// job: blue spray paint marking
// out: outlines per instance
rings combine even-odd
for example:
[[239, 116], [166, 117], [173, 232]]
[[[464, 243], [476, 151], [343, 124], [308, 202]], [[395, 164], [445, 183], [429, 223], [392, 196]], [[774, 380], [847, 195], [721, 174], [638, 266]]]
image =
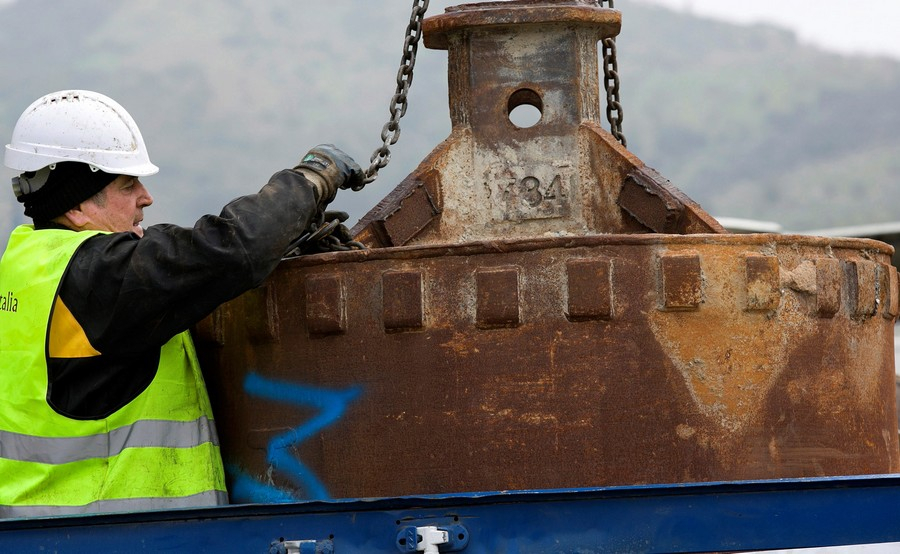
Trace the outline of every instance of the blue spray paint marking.
[[[321, 410], [314, 417], [297, 427], [272, 438], [267, 447], [267, 461], [272, 470], [289, 479], [296, 488], [305, 491], [307, 499], [330, 499], [329, 495], [324, 485], [306, 465], [290, 454], [290, 447], [296, 446], [341, 418], [347, 407], [363, 390], [359, 386], [341, 390], [336, 390], [304, 386], [289, 382], [271, 380], [251, 372], [245, 378], [244, 387], [247, 394], [273, 401], [299, 406], [317, 408]], [[253, 478], [234, 465], [228, 465], [229, 472], [233, 477], [231, 488], [231, 499], [238, 502], [273, 503], [301, 500], [289, 492]]]

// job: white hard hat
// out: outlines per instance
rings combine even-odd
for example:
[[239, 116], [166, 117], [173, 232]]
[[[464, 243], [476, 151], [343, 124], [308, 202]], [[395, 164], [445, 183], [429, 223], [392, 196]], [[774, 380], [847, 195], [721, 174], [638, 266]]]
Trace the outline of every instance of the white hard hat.
[[13, 131], [11, 142], [6, 145], [4, 163], [9, 168], [22, 172], [36, 171], [59, 162], [82, 162], [110, 174], [122, 174], [140, 177], [158, 173], [158, 167], [151, 163], [141, 134], [134, 120], [121, 105], [104, 95], [95, 92], [79, 90], [68, 90], [45, 95], [29, 106], [19, 118]]

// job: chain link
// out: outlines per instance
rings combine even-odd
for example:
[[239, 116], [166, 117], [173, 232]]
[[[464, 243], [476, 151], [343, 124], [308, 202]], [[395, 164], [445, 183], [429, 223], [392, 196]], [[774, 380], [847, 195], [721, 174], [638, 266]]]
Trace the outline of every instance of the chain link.
[[[607, 97], [606, 115], [610, 125], [611, 134], [623, 145], [627, 147], [627, 141], [622, 131], [623, 110], [620, 100], [619, 89], [620, 85], [617, 62], [616, 42], [614, 38], [607, 38], [602, 41], [604, 84]], [[614, 8], [614, 0], [600, 0], [601, 7], [608, 3], [608, 8]]]
[[389, 163], [391, 156], [390, 147], [398, 141], [401, 131], [399, 121], [405, 114], [407, 109], [408, 93], [412, 82], [417, 50], [422, 33], [422, 23], [430, 0], [413, 0], [413, 5], [403, 47], [403, 53], [396, 80], [397, 86], [390, 104], [390, 118], [383, 128], [381, 134], [382, 146], [375, 150], [370, 159], [371, 165], [366, 169], [364, 183], [352, 189], [357, 191], [376, 179], [379, 171]]
[[[320, 212], [316, 214], [304, 233], [289, 245], [283, 257], [291, 258], [303, 255], [327, 252], [357, 250], [365, 250], [366, 246], [350, 237], [349, 231], [342, 223], [342, 219], [347, 217], [346, 212], [338, 216], [339, 212]], [[326, 215], [331, 220], [326, 221]]]

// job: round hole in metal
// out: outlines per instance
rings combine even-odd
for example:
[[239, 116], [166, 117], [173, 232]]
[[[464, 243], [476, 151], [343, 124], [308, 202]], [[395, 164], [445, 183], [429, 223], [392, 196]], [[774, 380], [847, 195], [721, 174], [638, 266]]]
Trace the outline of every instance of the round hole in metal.
[[524, 88], [516, 91], [510, 96], [507, 105], [507, 111], [510, 122], [518, 128], [528, 128], [537, 124], [541, 120], [543, 113], [543, 103], [539, 94], [533, 90]]

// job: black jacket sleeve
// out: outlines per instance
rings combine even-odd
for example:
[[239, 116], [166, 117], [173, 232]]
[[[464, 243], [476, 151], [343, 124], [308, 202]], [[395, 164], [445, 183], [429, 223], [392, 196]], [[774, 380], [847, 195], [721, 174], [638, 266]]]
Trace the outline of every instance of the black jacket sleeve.
[[75, 254], [61, 284], [60, 296], [84, 329], [92, 345], [103, 354], [134, 353], [158, 347], [203, 318], [222, 303], [260, 284], [277, 265], [290, 242], [302, 233], [315, 214], [316, 204], [312, 186], [297, 172], [285, 170], [275, 174], [257, 194], [241, 197], [227, 204], [218, 216], [208, 215], [200, 218], [191, 229], [167, 224], [148, 226], [142, 239], [131, 233], [104, 234], [88, 239]]
[[204, 215], [191, 229], [168, 224], [148, 226], [142, 238], [132, 233], [100, 234], [85, 241], [74, 255], [60, 285], [59, 296], [82, 327], [90, 343], [102, 356], [82, 359], [48, 360], [48, 402], [61, 414], [78, 419], [104, 418], [142, 393], [155, 374], [162, 345], [212, 312], [217, 306], [258, 285], [272, 272], [291, 242], [307, 228], [317, 209], [312, 185], [299, 173], [287, 170], [276, 173], [257, 194], [241, 197], [227, 204], [218, 216]]

